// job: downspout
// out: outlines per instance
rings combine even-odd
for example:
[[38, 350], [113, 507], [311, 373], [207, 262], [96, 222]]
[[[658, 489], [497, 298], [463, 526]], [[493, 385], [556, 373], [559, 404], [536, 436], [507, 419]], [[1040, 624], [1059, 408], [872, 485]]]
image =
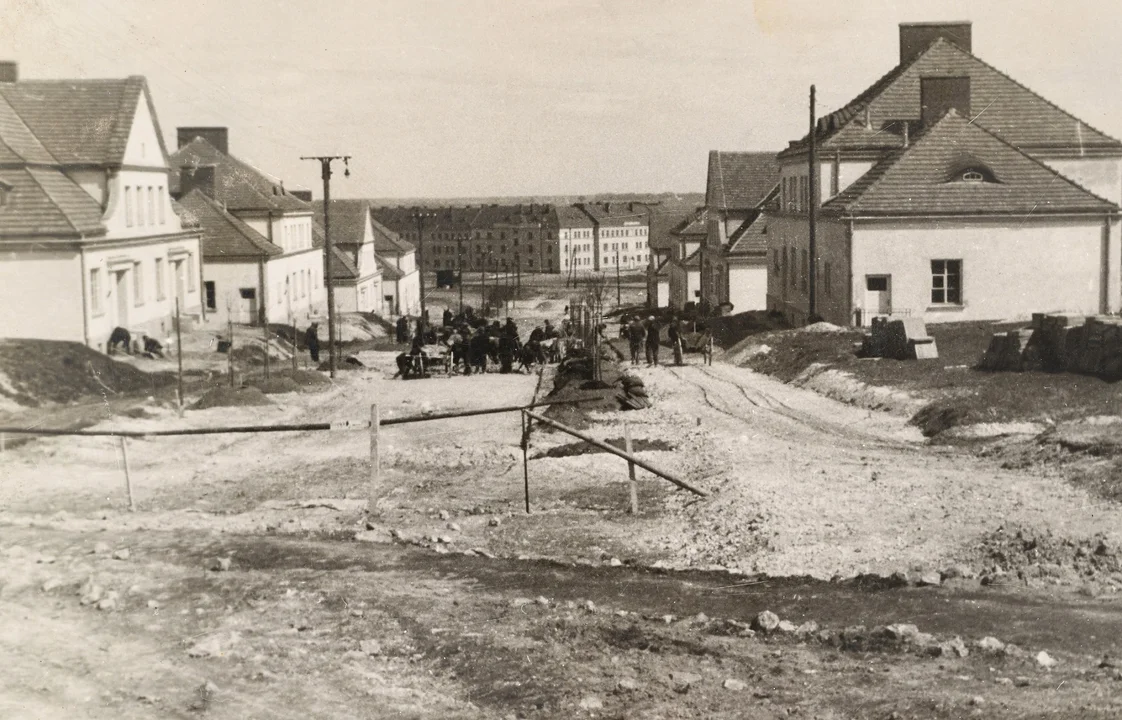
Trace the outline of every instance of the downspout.
[[1110, 314], [1110, 254], [1111, 239], [1110, 216], [1105, 216], [1101, 235], [1100, 288], [1100, 314]]
[[847, 268], [847, 286], [849, 289], [847, 301], [847, 311], [851, 324], [855, 318], [855, 302], [853, 244], [853, 239], [854, 221], [850, 219], [846, 228], [846, 246]]
[[267, 286], [265, 279], [265, 256], [263, 253], [258, 263], [259, 267], [259, 280], [261, 304], [259, 311], [259, 320], [264, 326], [268, 326], [268, 309]]
[[83, 297], [82, 308], [84, 345], [90, 348], [90, 330], [89, 325], [90, 303], [90, 299], [88, 283], [88, 275], [86, 261], [86, 255], [83, 248], [79, 245], [80, 268]]

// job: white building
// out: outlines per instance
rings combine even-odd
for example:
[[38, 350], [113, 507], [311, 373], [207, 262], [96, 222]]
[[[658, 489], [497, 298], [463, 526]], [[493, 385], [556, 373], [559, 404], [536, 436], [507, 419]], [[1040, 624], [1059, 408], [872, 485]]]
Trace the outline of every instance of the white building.
[[416, 259], [416, 252], [414, 246], [388, 227], [370, 217], [375, 242], [374, 249], [381, 268], [382, 275], [383, 309], [387, 314], [400, 315], [420, 315], [420, 279]]
[[[815, 313], [834, 323], [863, 325], [876, 316], [911, 315], [929, 322], [1026, 317], [1035, 312], [1113, 313], [1120, 307], [1118, 205], [1122, 198], [1122, 145], [972, 55], [971, 23], [900, 25], [900, 64], [844, 107], [819, 119], [815, 132], [818, 150], [817, 197], [810, 197], [807, 137], [780, 153], [780, 207], [766, 224], [769, 259], [768, 306], [798, 323], [810, 319], [810, 268], [815, 268]], [[814, 258], [809, 247], [808, 212], [812, 201], [821, 208]]]
[[577, 277], [594, 271], [596, 255], [595, 249], [594, 224], [587, 214], [572, 206], [558, 206], [554, 210], [557, 220], [560, 261], [559, 265], [563, 273], [570, 277]]
[[[197, 190], [215, 203], [200, 218], [206, 231], [208, 222], [216, 223], [209, 233], [204, 233], [203, 259], [204, 301], [208, 315], [219, 322], [295, 324], [299, 326], [322, 317], [326, 309], [323, 251], [313, 243], [313, 212], [311, 204], [287, 190], [281, 182], [228, 153], [227, 128], [179, 128], [179, 149], [171, 156], [176, 196], [185, 199]], [[238, 220], [235, 231], [224, 214]], [[203, 207], [196, 199], [193, 207]], [[212, 212], [216, 206], [222, 215]]]
[[[369, 204], [361, 200], [340, 199], [330, 201], [330, 224], [333, 249], [331, 276], [335, 292], [335, 303], [337, 311], [383, 314], [385, 305], [383, 286], [383, 273], [375, 252], [375, 240]], [[316, 215], [316, 244], [322, 246], [323, 238], [324, 201], [313, 202]]]
[[177, 299], [183, 315], [200, 315], [200, 247], [198, 231], [184, 227], [173, 207], [168, 184], [169, 163], [152, 100], [144, 77], [119, 80], [19, 80], [15, 63], [0, 64], [0, 336], [74, 341], [101, 350], [116, 326], [164, 338], [172, 331]]

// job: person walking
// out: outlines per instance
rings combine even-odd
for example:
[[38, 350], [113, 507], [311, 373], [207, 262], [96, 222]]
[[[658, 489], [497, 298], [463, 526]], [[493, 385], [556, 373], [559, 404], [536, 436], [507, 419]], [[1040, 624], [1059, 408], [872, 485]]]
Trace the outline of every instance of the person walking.
[[679, 366], [683, 365], [683, 354], [681, 338], [681, 322], [676, 315], [672, 315], [668, 327], [668, 336], [673, 352], [675, 365]]
[[656, 318], [652, 315], [648, 320], [646, 331], [646, 356], [647, 364], [657, 366], [658, 360], [660, 337], [661, 328]]
[[639, 317], [635, 316], [631, 320], [626, 328], [627, 337], [629, 345], [631, 364], [636, 366], [640, 364], [640, 355], [646, 335], [646, 331]]
[[319, 360], [319, 350], [318, 327], [318, 323], [312, 323], [306, 331], [304, 339], [305, 345], [310, 353], [312, 362], [318, 364]]

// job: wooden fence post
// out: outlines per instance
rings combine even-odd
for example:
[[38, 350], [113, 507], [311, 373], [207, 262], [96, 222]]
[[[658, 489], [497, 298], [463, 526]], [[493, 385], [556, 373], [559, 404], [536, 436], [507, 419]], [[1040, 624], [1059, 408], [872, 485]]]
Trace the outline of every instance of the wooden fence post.
[[382, 495], [382, 486], [380, 472], [380, 458], [379, 443], [380, 421], [378, 404], [371, 404], [370, 433], [370, 466], [368, 504], [367, 509], [368, 515], [376, 516], [380, 514], [380, 503]]
[[119, 436], [119, 444], [122, 455], [128, 502], [128, 509], [131, 513], [135, 511], [135, 506], [131, 482], [130, 469], [127, 448], [127, 441], [125, 436]]
[[530, 503], [528, 469], [528, 451], [529, 429], [528, 421], [526, 411], [520, 412], [522, 429], [521, 442], [523, 458], [524, 478], [524, 491], [525, 513], [531, 514]]
[[[628, 462], [629, 484], [630, 506], [630, 514], [638, 514], [637, 484], [636, 479], [636, 470], [634, 462], [629, 459]], [[625, 450], [628, 455], [633, 455], [631, 434], [629, 424], [625, 422], [624, 426]]]

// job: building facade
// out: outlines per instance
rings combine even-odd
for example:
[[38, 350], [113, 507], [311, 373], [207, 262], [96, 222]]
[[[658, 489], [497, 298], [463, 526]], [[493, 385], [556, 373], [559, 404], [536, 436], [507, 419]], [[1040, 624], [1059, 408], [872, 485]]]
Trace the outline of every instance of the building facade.
[[141, 76], [118, 80], [19, 80], [15, 63], [0, 63], [0, 288], [0, 336], [73, 341], [104, 351], [114, 327], [165, 338], [172, 332], [177, 305], [182, 315], [201, 318], [200, 285], [201, 256], [198, 230], [181, 221], [169, 193], [169, 163], [149, 89]]

